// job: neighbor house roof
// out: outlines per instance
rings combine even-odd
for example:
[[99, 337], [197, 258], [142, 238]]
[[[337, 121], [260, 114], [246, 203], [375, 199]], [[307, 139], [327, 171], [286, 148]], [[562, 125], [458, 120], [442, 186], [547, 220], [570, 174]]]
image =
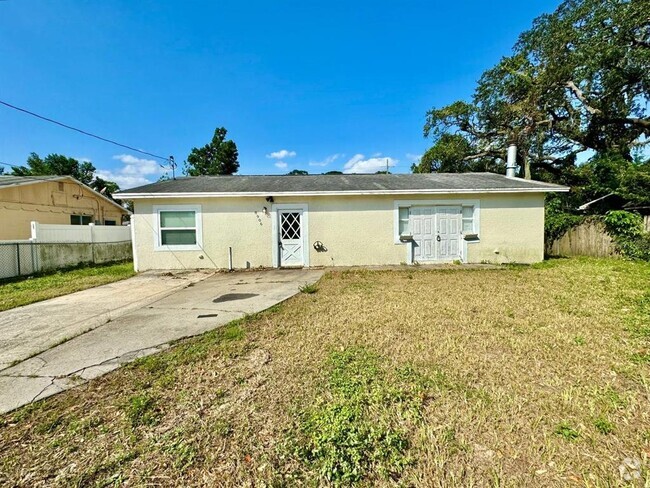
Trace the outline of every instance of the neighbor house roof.
[[512, 178], [492, 173], [432, 173], [430, 174], [371, 174], [336, 175], [232, 176], [206, 176], [182, 178], [158, 182], [127, 190], [115, 196], [124, 199], [186, 197], [281, 196], [354, 195], [481, 193], [558, 192], [568, 191], [568, 187], [518, 178]]
[[130, 214], [131, 212], [123, 207], [118, 203], [90, 187], [77, 180], [71, 176], [66, 175], [60, 176], [55, 175], [49, 176], [26, 176], [0, 175], [0, 190], [6, 188], [35, 184], [54, 181], [70, 181], [85, 188], [90, 192], [118, 208], [126, 214]]
[[26, 176], [4, 175], [0, 175], [0, 188], [19, 186], [50, 181], [58, 181], [67, 177], [61, 176]]

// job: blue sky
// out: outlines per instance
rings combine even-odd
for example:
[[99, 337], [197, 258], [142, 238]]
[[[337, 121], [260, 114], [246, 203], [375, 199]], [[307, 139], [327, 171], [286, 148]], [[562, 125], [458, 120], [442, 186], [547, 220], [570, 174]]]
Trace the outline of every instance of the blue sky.
[[[393, 172], [408, 172], [413, 159], [424, 152], [430, 143], [421, 136], [426, 110], [471, 96], [477, 77], [510, 51], [518, 36], [540, 13], [553, 11], [559, 2], [543, 0], [533, 2], [468, 0], [453, 2], [431, 1], [285, 1], [267, 2], [164, 0], [147, 1], [0, 0], [0, 99], [81, 128], [163, 156], [172, 155], [181, 164], [192, 147], [206, 144], [217, 126], [225, 126], [240, 150], [240, 174], [281, 174], [297, 168], [316, 173], [333, 170], [374, 172], [388, 160]], [[123, 188], [157, 180], [163, 170], [150, 158], [97, 141], [0, 106], [0, 162], [23, 165], [29, 153], [59, 153], [93, 162], [102, 176], [116, 180]]]

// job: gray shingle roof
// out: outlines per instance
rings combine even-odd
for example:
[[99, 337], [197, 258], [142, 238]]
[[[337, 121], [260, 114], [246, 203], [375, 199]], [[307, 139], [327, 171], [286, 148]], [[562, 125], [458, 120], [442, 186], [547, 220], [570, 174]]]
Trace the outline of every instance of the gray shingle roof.
[[517, 178], [508, 178], [503, 175], [491, 173], [464, 173], [460, 174], [438, 173], [429, 174], [384, 174], [268, 176], [207, 176], [183, 178], [158, 182], [127, 190], [115, 196], [119, 198], [135, 198], [171, 196], [181, 196], [185, 194], [212, 196], [281, 195], [300, 195], [362, 193], [378, 194], [407, 193], [411, 191], [416, 193], [523, 192], [541, 192], [568, 191], [568, 187]]

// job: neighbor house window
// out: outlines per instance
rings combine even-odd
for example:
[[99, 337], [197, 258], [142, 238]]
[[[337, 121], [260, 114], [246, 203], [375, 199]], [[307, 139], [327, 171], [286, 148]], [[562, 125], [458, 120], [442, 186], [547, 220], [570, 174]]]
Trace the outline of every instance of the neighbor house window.
[[471, 234], [475, 233], [474, 218], [474, 206], [462, 206], [462, 230], [464, 234]]
[[70, 224], [73, 225], [88, 225], [93, 222], [92, 221], [92, 216], [80, 215], [71, 215], [70, 218]]
[[162, 250], [199, 250], [201, 247], [201, 215], [199, 206], [163, 206], [155, 207], [155, 211], [157, 216], [157, 249]]
[[407, 235], [411, 234], [410, 226], [409, 211], [409, 207], [399, 207], [399, 236]]
[[109, 226], [114, 226], [116, 225], [116, 221], [114, 220], [105, 220], [104, 223], [104, 225]]

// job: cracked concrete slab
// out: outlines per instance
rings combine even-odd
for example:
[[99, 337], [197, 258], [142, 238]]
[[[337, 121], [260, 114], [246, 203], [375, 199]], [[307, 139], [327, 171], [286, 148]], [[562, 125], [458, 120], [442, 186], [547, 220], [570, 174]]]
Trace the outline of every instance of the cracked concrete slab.
[[128, 279], [17, 308], [0, 312], [0, 371], [19, 361], [45, 350], [59, 343], [106, 323], [132, 311], [154, 302], [167, 295], [211, 276], [214, 272], [201, 272], [194, 271], [175, 273], [147, 272]]
[[[55, 394], [107, 373], [137, 358], [158, 352], [168, 347], [172, 341], [208, 331], [250, 313], [259, 312], [293, 296], [303, 285], [317, 281], [323, 274], [323, 270], [267, 270], [230, 273], [219, 273], [176, 289], [155, 301], [148, 301], [109, 322], [105, 322], [61, 344], [57, 345], [0, 372], [0, 413], [9, 411], [27, 403]], [[52, 312], [47, 312], [51, 328], [66, 328], [65, 318], [56, 317], [56, 303]], [[92, 299], [105, 303], [100, 293]], [[47, 301], [42, 303], [44, 313], [48, 310]], [[35, 340], [40, 344], [41, 338], [37, 332]], [[29, 336], [23, 335], [23, 340], [29, 340]]]

